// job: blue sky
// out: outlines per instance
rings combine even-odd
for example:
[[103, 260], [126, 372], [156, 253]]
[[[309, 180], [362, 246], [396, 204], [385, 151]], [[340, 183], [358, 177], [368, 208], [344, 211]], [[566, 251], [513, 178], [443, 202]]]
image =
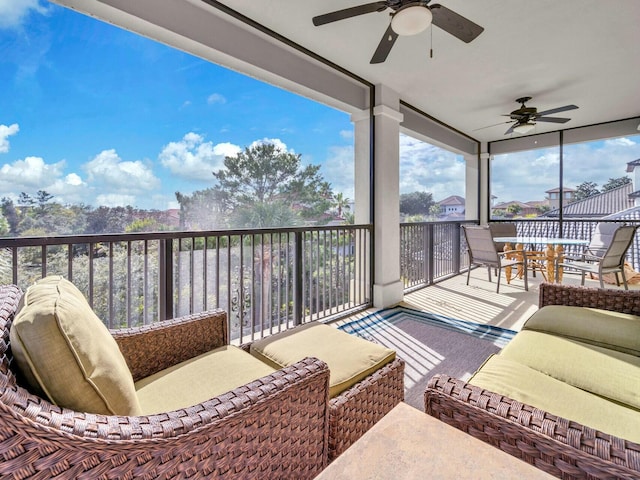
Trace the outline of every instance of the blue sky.
[[210, 171], [220, 168], [225, 155], [231, 155], [257, 141], [270, 140], [293, 152], [302, 154], [303, 163], [323, 164], [322, 173], [336, 191], [342, 191], [353, 198], [353, 131], [349, 115], [91, 18], [52, 4], [35, 0], [0, 0], [0, 76], [3, 80], [0, 92], [0, 196], [15, 198], [23, 191], [32, 194], [43, 188], [51, 193], [62, 203], [83, 203], [109, 206], [130, 204], [137, 207], [164, 209], [175, 205], [175, 191], [186, 193], [212, 186], [214, 178]]

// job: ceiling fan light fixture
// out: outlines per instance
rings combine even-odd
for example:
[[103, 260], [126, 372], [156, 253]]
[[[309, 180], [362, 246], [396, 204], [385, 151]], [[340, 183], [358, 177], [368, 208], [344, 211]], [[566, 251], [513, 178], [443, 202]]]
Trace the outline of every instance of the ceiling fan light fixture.
[[513, 131], [519, 134], [524, 134], [528, 133], [535, 128], [535, 123], [527, 122], [526, 123], [522, 123], [518, 125], [513, 128]]
[[395, 33], [401, 36], [408, 36], [417, 34], [428, 28], [432, 21], [432, 14], [429, 8], [421, 4], [410, 4], [402, 7], [396, 11], [391, 20], [391, 27]]

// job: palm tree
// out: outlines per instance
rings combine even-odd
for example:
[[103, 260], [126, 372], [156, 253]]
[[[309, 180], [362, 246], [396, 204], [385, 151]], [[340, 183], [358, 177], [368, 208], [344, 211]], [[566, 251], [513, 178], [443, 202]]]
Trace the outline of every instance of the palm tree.
[[334, 205], [337, 210], [338, 217], [343, 217], [343, 210], [350, 208], [350, 199], [344, 196], [344, 195], [341, 191], [335, 195], [334, 201]]

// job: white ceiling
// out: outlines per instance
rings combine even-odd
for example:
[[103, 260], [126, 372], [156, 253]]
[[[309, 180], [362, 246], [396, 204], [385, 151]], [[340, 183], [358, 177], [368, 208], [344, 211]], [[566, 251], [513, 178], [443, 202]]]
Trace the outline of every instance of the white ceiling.
[[[385, 63], [372, 66], [369, 61], [389, 22], [388, 12], [372, 13], [316, 27], [310, 21], [314, 16], [370, 2], [350, 0], [222, 0], [225, 5], [374, 84], [384, 84], [399, 93], [402, 100], [477, 140], [488, 141], [503, 139], [509, 124], [481, 128], [508, 120], [501, 116], [519, 108], [514, 99], [524, 96], [534, 97], [526, 106], [535, 106], [540, 111], [575, 103], [580, 109], [555, 115], [570, 117], [571, 121], [563, 125], [538, 123], [532, 134], [640, 116], [640, 0], [440, 0], [441, 4], [486, 28], [480, 36], [468, 44], [433, 26], [414, 37], [399, 37]], [[432, 37], [434, 57], [428, 58]]]

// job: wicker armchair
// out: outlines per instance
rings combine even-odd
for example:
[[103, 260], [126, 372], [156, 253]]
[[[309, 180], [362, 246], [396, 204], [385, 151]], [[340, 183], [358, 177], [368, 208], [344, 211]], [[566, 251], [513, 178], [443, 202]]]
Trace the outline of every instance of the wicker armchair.
[[[130, 479], [203, 478], [314, 478], [327, 464], [328, 440], [328, 394], [329, 372], [325, 363], [309, 358], [225, 394], [189, 408], [150, 416], [126, 417], [91, 414], [60, 408], [30, 393], [19, 385], [13, 370], [9, 331], [22, 292], [15, 286], [0, 286], [0, 459], [0, 477], [10, 479], [41, 478], [126, 478]], [[140, 328], [117, 331], [114, 335], [132, 372], [135, 380], [227, 343], [226, 313], [217, 311], [187, 317]]]
[[[588, 478], [593, 479], [607, 478], [640, 479], [640, 445], [596, 430], [495, 393], [444, 375], [436, 375], [429, 381], [425, 394], [425, 410], [429, 414], [541, 469], [559, 478], [568, 479]], [[540, 288], [539, 305], [565, 305], [589, 307], [640, 315], [640, 291], [605, 290], [543, 283]]]

